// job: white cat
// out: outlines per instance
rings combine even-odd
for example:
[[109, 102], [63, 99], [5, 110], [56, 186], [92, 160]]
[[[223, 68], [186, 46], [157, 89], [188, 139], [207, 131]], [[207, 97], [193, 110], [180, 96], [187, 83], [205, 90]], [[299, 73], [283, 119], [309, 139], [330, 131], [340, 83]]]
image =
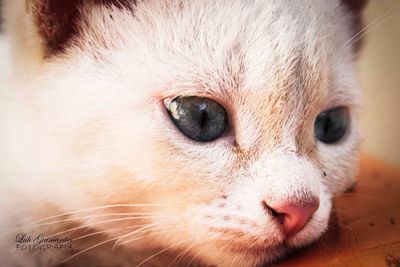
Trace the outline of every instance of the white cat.
[[[316, 241], [327, 228], [333, 197], [354, 184], [360, 140], [357, 113], [361, 97], [355, 68], [356, 38], [352, 38], [360, 28], [360, 13], [365, 1], [217, 0], [114, 0], [29, 0], [7, 0], [4, 6], [5, 28], [11, 40], [13, 62], [11, 78], [1, 89], [0, 120], [1, 266], [164, 266], [170, 265], [259, 266], [278, 259], [295, 249]], [[44, 240], [45, 247], [20, 247], [31, 245], [37, 235], [73, 239], [72, 243], [53, 240]], [[65, 246], [54, 250], [60, 242]]]

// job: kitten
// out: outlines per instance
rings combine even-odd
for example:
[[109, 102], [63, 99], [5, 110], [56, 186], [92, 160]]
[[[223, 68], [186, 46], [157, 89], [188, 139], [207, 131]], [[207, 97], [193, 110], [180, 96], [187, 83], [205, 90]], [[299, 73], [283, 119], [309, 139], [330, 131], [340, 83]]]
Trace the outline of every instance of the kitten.
[[[1, 89], [0, 118], [1, 231], [1, 266], [154, 266], [202, 264], [214, 266], [258, 266], [269, 263], [318, 239], [327, 228], [333, 197], [354, 184], [360, 140], [357, 115], [361, 97], [355, 67], [358, 38], [352, 38], [361, 28], [360, 14], [365, 1], [215, 0], [170, 0], [166, 1], [92, 0], [88, 1], [70, 0], [7, 0], [4, 5], [5, 28], [12, 43], [13, 62], [11, 78]], [[18, 245], [30, 243], [39, 232], [47, 236], [73, 239], [71, 246], [59, 250], [21, 249]]]

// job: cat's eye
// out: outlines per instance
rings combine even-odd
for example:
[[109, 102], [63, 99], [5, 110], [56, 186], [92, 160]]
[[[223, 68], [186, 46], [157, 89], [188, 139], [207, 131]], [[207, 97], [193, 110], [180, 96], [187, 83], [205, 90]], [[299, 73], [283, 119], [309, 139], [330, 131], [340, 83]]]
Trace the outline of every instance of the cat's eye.
[[320, 113], [317, 118], [315, 122], [315, 137], [322, 142], [328, 144], [333, 144], [341, 140], [344, 136], [347, 131], [349, 123], [349, 113], [347, 107], [339, 107]]
[[179, 96], [171, 101], [167, 106], [168, 112], [173, 122], [176, 126], [184, 135], [193, 140], [200, 142], [209, 142], [218, 139], [226, 131], [228, 124], [227, 113], [223, 106], [216, 102], [208, 98], [193, 96]]

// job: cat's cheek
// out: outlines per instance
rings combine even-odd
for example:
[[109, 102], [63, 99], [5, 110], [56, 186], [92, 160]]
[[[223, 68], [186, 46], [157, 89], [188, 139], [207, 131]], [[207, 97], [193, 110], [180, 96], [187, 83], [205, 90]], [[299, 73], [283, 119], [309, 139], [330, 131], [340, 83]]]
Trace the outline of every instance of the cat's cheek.
[[[243, 262], [250, 267], [249, 262], [254, 262], [254, 266], [260, 263], [270, 262], [285, 254], [287, 250], [281, 246], [283, 236], [279, 234], [280, 231], [271, 217], [265, 215], [265, 213], [254, 204], [259, 202], [258, 200], [263, 197], [258, 187], [247, 183], [237, 185], [240, 190], [238, 197], [232, 191], [227, 200], [217, 200], [213, 203], [209, 205], [205, 205], [193, 211], [192, 221], [192, 225], [195, 225], [196, 233], [207, 243], [203, 245], [207, 250], [206, 256], [208, 262], [212, 262], [218, 265], [228, 262]], [[311, 219], [308, 225], [300, 232], [292, 238], [286, 241], [290, 249], [304, 246], [311, 243], [316, 240], [324, 233], [327, 228], [331, 210], [331, 196], [322, 184], [320, 194], [320, 207]], [[232, 238], [231, 234], [240, 233], [236, 238]], [[258, 250], [263, 247], [262, 253]]]
[[353, 111], [352, 116], [352, 122], [348, 131], [344, 139], [338, 143], [333, 145], [327, 145], [319, 142], [317, 145], [318, 156], [321, 169], [324, 175], [322, 180], [325, 185], [332, 196], [339, 195], [348, 190], [355, 187], [356, 183], [356, 177], [358, 173], [359, 158], [362, 142], [362, 136], [360, 131], [356, 114]]

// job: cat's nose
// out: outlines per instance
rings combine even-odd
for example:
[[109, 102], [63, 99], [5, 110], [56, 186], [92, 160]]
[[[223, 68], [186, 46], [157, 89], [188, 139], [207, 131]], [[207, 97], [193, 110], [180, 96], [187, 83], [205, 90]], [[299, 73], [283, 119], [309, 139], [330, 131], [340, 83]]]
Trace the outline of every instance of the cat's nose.
[[263, 203], [264, 208], [273, 216], [278, 219], [281, 224], [283, 225], [283, 229], [286, 236], [292, 236], [296, 234], [303, 229], [311, 217], [317, 210], [319, 206], [319, 201], [320, 200], [316, 199], [311, 201], [307, 201], [306, 203], [302, 203], [301, 201], [297, 202], [278, 204], [272, 202], [268, 204], [265, 200]]

